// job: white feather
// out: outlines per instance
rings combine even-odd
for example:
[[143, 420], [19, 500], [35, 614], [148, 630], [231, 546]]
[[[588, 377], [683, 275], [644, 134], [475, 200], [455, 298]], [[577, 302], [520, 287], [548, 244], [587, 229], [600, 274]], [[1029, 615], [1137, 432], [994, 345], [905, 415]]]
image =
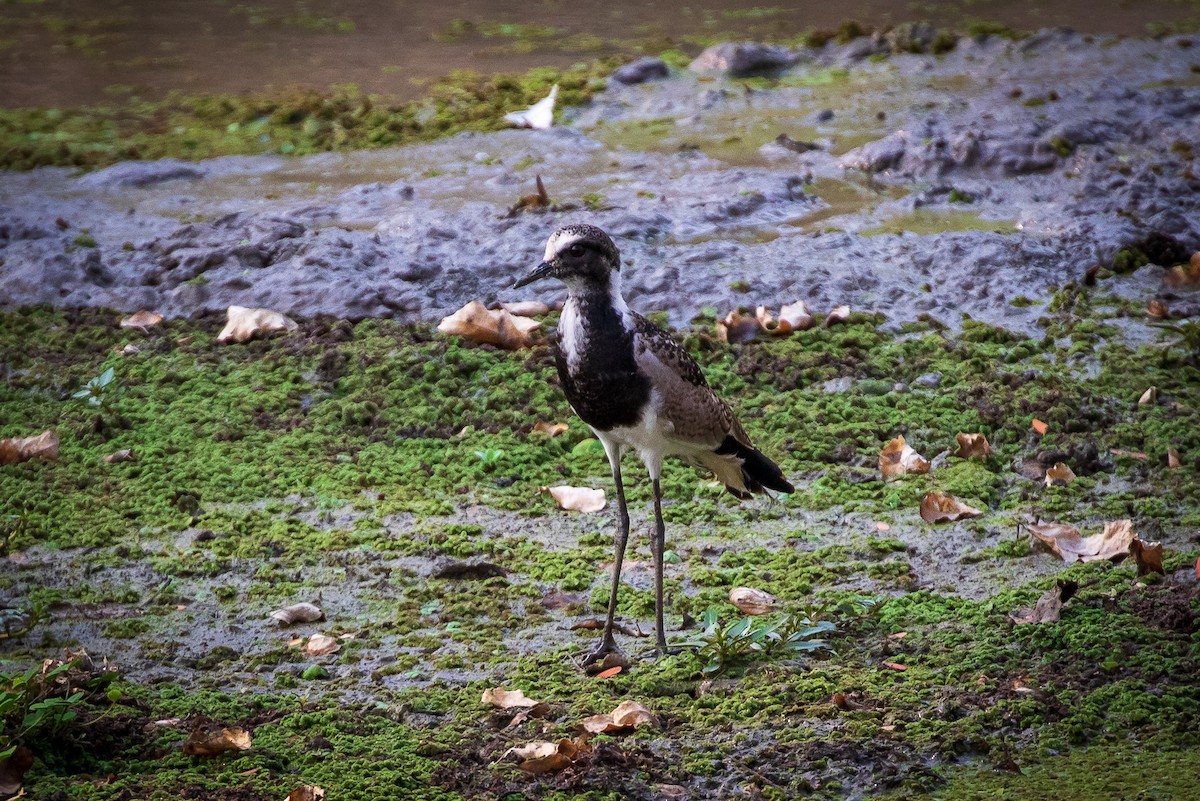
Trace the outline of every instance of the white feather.
[[508, 113], [504, 116], [505, 121], [517, 127], [526, 127], [539, 130], [546, 130], [551, 128], [553, 124], [553, 113], [559, 88], [556, 83], [551, 89], [549, 95], [527, 109]]

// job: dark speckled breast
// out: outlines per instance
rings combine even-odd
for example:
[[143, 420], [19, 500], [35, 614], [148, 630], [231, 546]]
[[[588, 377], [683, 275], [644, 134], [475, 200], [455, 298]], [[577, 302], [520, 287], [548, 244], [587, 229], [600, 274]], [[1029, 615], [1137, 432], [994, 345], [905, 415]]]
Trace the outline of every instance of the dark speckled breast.
[[573, 373], [562, 348], [561, 335], [555, 353], [558, 372], [566, 397], [579, 417], [595, 429], [605, 431], [637, 423], [650, 396], [650, 382], [637, 368], [634, 357], [633, 332], [625, 330], [618, 312], [611, 306], [605, 293], [576, 299], [584, 335], [582, 354]]

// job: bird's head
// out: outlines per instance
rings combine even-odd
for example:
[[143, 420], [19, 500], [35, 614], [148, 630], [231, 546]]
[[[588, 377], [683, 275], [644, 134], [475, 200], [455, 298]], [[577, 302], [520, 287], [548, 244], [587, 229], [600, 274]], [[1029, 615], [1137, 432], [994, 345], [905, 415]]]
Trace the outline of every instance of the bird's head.
[[516, 289], [547, 277], [557, 278], [567, 284], [568, 288], [594, 286], [607, 287], [620, 268], [620, 254], [612, 239], [600, 228], [585, 223], [563, 227], [554, 232], [547, 242], [543, 261], [515, 284]]

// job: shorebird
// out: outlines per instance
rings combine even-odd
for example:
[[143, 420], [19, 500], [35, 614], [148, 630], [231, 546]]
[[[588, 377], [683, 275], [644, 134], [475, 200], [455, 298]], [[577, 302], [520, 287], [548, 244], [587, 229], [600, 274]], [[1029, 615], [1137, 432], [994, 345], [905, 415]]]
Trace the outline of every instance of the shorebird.
[[645, 465], [653, 486], [655, 527], [651, 542], [654, 563], [656, 646], [659, 656], [665, 653], [663, 570], [665, 539], [660, 480], [663, 459], [671, 455], [712, 474], [739, 500], [769, 489], [789, 494], [795, 490], [775, 463], [755, 449], [727, 403], [710, 388], [698, 364], [670, 334], [630, 309], [621, 293], [620, 252], [610, 237], [596, 226], [581, 224], [560, 228], [549, 237], [542, 262], [515, 284], [516, 289], [545, 278], [556, 278], [566, 285], [568, 295], [560, 317], [555, 357], [558, 374], [569, 404], [602, 443], [611, 468], [618, 505], [618, 526], [606, 622], [600, 644], [583, 658], [585, 666], [611, 654], [620, 654], [613, 632], [621, 570], [630, 531], [630, 521], [622, 482], [621, 459], [625, 452], [633, 450]]

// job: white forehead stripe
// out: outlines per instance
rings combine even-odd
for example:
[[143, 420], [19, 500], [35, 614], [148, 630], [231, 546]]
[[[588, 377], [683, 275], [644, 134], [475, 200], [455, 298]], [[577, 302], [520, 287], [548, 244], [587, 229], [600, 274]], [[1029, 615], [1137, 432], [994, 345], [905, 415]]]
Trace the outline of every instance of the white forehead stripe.
[[582, 234], [565, 230], [560, 230], [552, 234], [547, 243], [543, 261], [550, 262], [561, 252], [573, 244], [584, 239]]

